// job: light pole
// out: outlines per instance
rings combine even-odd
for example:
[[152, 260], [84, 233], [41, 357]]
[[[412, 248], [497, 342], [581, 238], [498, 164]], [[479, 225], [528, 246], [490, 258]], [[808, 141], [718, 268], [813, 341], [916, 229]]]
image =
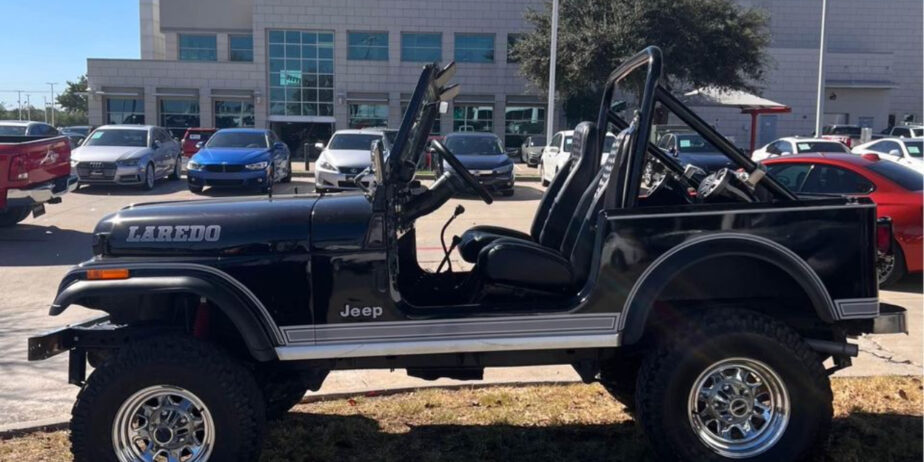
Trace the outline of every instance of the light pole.
[[16, 90], [17, 94], [18, 114], [18, 120], [22, 120], [22, 100], [21, 96], [22, 92], [21, 90]]
[[555, 93], [557, 42], [558, 27], [559, 5], [559, 0], [553, 0], [551, 31], [550, 56], [549, 79], [547, 117], [546, 132], [547, 140], [550, 140], [553, 134], [554, 106], [555, 102]]
[[823, 121], [824, 99], [823, 95], [824, 91], [824, 66], [825, 44], [826, 7], [827, 0], [822, 0], [821, 27], [820, 36], [819, 57], [816, 107], [815, 136], [817, 137], [821, 136]]
[[27, 93], [26, 98], [26, 100], [27, 120], [31, 121], [31, 109], [30, 94]]
[[46, 82], [51, 88], [51, 125], [55, 127], [55, 114], [54, 110], [55, 106], [54, 85], [58, 83], [56, 82]]
[[47, 123], [48, 121], [48, 105], [47, 96], [43, 96], [43, 103], [44, 101], [43, 108], [43, 114], [44, 122]]

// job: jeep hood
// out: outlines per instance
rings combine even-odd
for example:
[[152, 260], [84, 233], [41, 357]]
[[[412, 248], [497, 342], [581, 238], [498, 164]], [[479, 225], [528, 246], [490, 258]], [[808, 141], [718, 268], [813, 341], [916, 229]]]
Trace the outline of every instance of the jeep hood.
[[305, 197], [204, 200], [152, 203], [129, 206], [105, 217], [98, 223], [94, 233], [94, 254], [106, 256], [139, 256], [162, 257], [189, 255], [205, 255], [217, 257], [296, 252], [307, 252], [311, 213], [318, 199], [315, 195]]

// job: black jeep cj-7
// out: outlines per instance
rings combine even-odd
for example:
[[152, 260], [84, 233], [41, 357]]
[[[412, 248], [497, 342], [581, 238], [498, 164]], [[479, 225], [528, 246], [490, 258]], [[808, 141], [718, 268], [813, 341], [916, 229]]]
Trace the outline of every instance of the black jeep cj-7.
[[[570, 363], [586, 382], [598, 381], [630, 407], [652, 441], [659, 459], [780, 461], [800, 458], [823, 446], [833, 414], [829, 373], [848, 366], [858, 347], [846, 340], [859, 334], [904, 332], [904, 309], [879, 303], [876, 272], [878, 226], [875, 205], [867, 199], [796, 195], [777, 182], [659, 85], [663, 62], [658, 48], [648, 48], [616, 69], [606, 83], [597, 121], [576, 126], [571, 159], [542, 197], [530, 234], [478, 225], [452, 241], [471, 271], [425, 271], [417, 262], [415, 220], [436, 210], [458, 192], [474, 190], [489, 204], [493, 198], [439, 141], [432, 145], [451, 167], [427, 188], [414, 178], [434, 120], [459, 90], [448, 83], [455, 67], [425, 66], [393, 144], [373, 144], [367, 189], [354, 194], [157, 203], [129, 206], [101, 220], [94, 233], [94, 258], [73, 269], [62, 282], [50, 313], [56, 316], [73, 303], [105, 312], [107, 316], [29, 339], [31, 361], [70, 351], [69, 381], [81, 387], [71, 421], [72, 450], [77, 461], [226, 461], [255, 458], [266, 419], [281, 416], [309, 390], [317, 389], [331, 369], [401, 368], [419, 378], [479, 379], [485, 367]], [[741, 168], [710, 173], [680, 163], [649, 142], [654, 114], [688, 124]], [[611, 151], [602, 153], [606, 132], [619, 133]], [[85, 379], [87, 362], [96, 369]]]

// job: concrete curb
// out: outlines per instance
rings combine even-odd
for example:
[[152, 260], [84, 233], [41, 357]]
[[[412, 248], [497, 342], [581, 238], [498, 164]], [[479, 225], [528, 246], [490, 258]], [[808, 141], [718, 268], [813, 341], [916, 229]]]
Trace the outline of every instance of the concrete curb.
[[[322, 393], [306, 395], [299, 404], [305, 404], [330, 401], [360, 397], [372, 397], [389, 396], [433, 389], [449, 390], [468, 389], [479, 389], [496, 387], [558, 386], [579, 383], [579, 381], [543, 381], [527, 382], [521, 381], [463, 384], [429, 385], [368, 390], [360, 390], [340, 392]], [[0, 425], [0, 440], [16, 438], [39, 432], [53, 432], [67, 429], [69, 417], [59, 417], [4, 425]]]

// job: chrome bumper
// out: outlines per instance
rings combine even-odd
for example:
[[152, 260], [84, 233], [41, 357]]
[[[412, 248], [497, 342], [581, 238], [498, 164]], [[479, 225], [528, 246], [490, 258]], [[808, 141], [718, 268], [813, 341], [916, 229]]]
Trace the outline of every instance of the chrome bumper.
[[75, 190], [78, 185], [78, 179], [76, 175], [71, 175], [64, 181], [51, 181], [29, 189], [9, 189], [7, 192], [7, 206], [32, 206], [52, 202], [64, 195]]
[[882, 303], [880, 305], [880, 313], [877, 317], [872, 319], [872, 330], [868, 333], [877, 334], [881, 334], [908, 333], [906, 318], [906, 311], [903, 307]]

